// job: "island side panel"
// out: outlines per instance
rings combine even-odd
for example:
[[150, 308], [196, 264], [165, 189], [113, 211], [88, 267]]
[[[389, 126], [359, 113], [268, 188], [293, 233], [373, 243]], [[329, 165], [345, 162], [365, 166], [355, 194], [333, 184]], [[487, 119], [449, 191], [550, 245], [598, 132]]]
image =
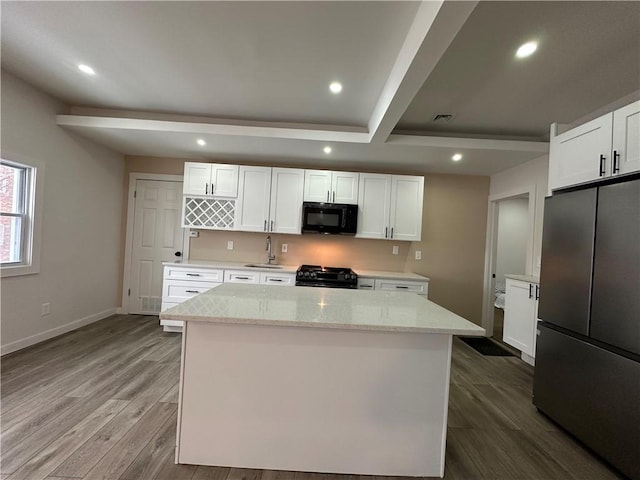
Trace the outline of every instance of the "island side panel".
[[181, 392], [178, 463], [298, 471], [403, 476], [442, 476], [443, 468], [451, 345], [451, 335], [314, 328], [241, 325], [189, 322], [185, 341]]

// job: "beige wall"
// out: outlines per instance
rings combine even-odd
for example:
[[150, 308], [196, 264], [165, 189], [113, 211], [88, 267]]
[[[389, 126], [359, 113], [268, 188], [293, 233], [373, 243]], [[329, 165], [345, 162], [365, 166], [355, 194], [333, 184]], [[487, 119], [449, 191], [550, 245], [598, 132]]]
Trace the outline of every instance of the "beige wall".
[[[400, 242], [360, 239], [349, 237], [314, 235], [272, 235], [278, 263], [296, 265], [305, 263], [348, 267], [359, 269], [394, 271], [411, 271], [430, 277], [430, 299], [476, 323], [480, 324], [482, 305], [482, 288], [489, 177], [449, 175], [427, 175], [425, 179], [425, 196], [422, 242]], [[258, 262], [265, 262], [265, 234], [259, 233], [200, 230], [200, 237], [190, 240], [190, 258], [195, 259]], [[184, 160], [176, 159], [141, 157], [126, 157], [127, 181], [129, 172], [149, 173], [182, 174]], [[416, 250], [422, 250], [422, 261], [414, 260]], [[281, 253], [281, 243], [288, 243], [288, 254]], [[399, 255], [392, 255], [392, 245], [399, 245]], [[235, 242], [233, 251], [225, 249], [229, 240]]]
[[[52, 337], [115, 312], [120, 303], [120, 295], [117, 287], [121, 274], [121, 241], [122, 181], [124, 170], [124, 157], [56, 125], [55, 115], [66, 111], [66, 106], [6, 72], [2, 72], [2, 128], [1, 137], [3, 158], [43, 167], [44, 175], [38, 179], [38, 188], [44, 188], [43, 217], [39, 273], [2, 279], [1, 314], [2, 352], [6, 353]], [[50, 303], [50, 315], [41, 316], [41, 304]]]

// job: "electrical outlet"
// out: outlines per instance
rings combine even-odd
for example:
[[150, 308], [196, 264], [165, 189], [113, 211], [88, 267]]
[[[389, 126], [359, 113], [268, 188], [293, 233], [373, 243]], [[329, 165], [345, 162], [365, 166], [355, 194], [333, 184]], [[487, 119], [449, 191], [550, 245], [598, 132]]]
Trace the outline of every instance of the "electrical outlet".
[[227, 244], [227, 250], [233, 250], [234, 246], [234, 242], [232, 241], [228, 241]]
[[421, 260], [422, 257], [421, 252], [420, 250], [416, 250], [415, 253], [415, 260]]
[[43, 303], [41, 307], [41, 316], [45, 316], [50, 314], [50, 304], [48, 301], [47, 303]]
[[399, 251], [399, 247], [396, 245], [395, 244], [392, 248], [392, 254], [394, 255], [398, 255]]
[[288, 244], [284, 243], [283, 242], [281, 249], [282, 253], [287, 253], [288, 251]]
[[194, 230], [190, 230], [189, 233], [189, 237], [192, 238], [198, 238], [199, 236], [199, 232]]

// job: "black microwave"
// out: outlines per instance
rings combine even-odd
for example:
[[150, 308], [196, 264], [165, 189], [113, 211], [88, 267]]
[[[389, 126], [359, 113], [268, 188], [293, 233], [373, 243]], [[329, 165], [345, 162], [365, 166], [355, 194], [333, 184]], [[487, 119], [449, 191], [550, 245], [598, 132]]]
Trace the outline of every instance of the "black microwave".
[[305, 202], [303, 204], [302, 229], [302, 233], [317, 233], [332, 234], [355, 235], [357, 228], [357, 219], [358, 205], [325, 203]]

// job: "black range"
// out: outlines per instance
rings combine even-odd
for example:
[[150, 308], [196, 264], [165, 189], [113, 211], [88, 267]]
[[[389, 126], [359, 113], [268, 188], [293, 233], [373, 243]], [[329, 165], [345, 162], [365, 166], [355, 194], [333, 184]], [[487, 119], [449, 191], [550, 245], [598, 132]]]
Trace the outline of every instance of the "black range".
[[349, 268], [325, 267], [314, 265], [301, 265], [297, 271], [295, 286], [327, 287], [332, 288], [340, 288], [357, 289], [357, 274]]

